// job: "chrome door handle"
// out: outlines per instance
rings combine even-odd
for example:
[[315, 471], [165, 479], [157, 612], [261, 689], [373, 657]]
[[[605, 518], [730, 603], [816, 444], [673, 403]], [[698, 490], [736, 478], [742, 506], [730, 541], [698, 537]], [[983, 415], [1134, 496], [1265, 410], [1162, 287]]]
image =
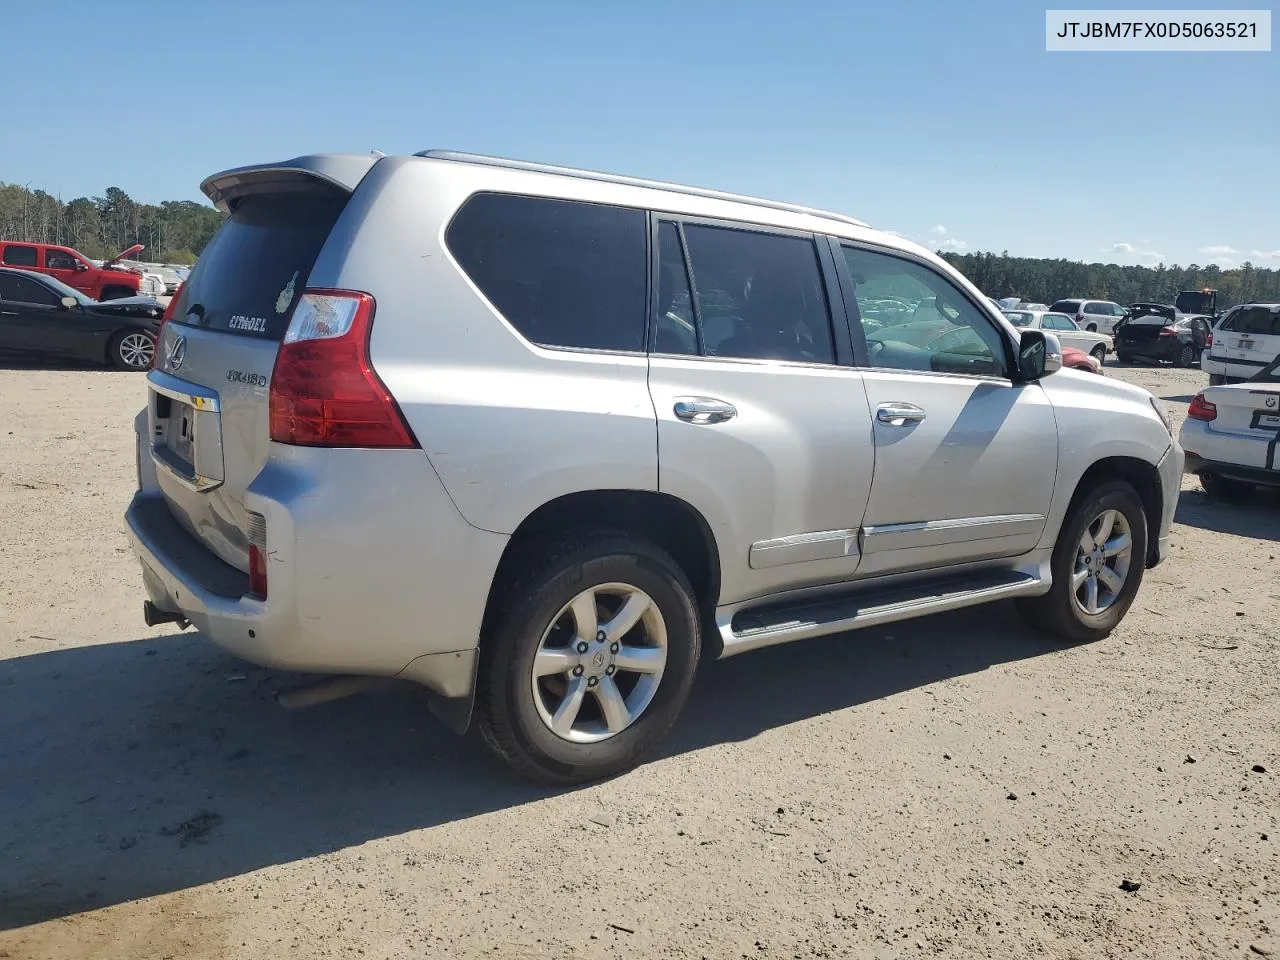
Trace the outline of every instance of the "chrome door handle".
[[910, 403], [896, 402], [880, 404], [877, 409], [877, 421], [892, 426], [903, 426], [924, 421], [927, 413], [921, 408]]
[[711, 424], [720, 423], [733, 418], [737, 413], [736, 407], [727, 402], [711, 398], [687, 397], [676, 400], [673, 409], [675, 416], [684, 421], [696, 424]]

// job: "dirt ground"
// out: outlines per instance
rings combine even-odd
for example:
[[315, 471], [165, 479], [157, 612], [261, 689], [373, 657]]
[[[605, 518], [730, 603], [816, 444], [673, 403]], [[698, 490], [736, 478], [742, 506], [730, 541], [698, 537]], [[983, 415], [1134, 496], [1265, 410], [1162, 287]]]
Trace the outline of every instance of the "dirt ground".
[[[139, 569], [127, 550], [120, 516], [135, 484], [130, 422], [144, 391], [138, 375], [30, 368], [0, 368], [0, 959], [135, 960], [289, 957], [779, 957], [1280, 957], [1280, 541], [1280, 495], [1261, 495], [1243, 506], [1209, 504], [1191, 479], [1183, 485], [1172, 559], [1149, 574], [1132, 613], [1107, 641], [1065, 649], [1028, 632], [1006, 605], [763, 651], [711, 666], [663, 752], [628, 776], [572, 792], [539, 791], [513, 779], [473, 742], [455, 737], [429, 717], [422, 694], [409, 688], [286, 714], [270, 694], [293, 680], [237, 662], [194, 634], [143, 626]], [[1198, 371], [1108, 368], [1164, 396], [1179, 417], [1204, 377]]]

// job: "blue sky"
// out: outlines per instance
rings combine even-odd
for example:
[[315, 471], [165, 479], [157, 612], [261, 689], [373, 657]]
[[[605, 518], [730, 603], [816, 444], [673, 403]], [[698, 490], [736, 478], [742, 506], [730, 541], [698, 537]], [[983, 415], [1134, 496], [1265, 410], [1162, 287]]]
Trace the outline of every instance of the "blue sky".
[[5, 37], [57, 37], [56, 52], [46, 41], [5, 46], [5, 75], [24, 79], [30, 95], [8, 97], [0, 127], [0, 181], [27, 183], [68, 199], [117, 185], [140, 200], [198, 199], [203, 176], [229, 166], [327, 150], [403, 152], [448, 147], [624, 172], [803, 202], [839, 210], [937, 247], [1128, 263], [1241, 262], [1280, 267], [1280, 53], [1045, 53], [1044, 6], [1022, 2], [675, 2], [616, 3], [508, 2], [438, 3], [224, 2], [210, 5], [134, 2], [123, 6], [71, 0], [52, 25], [41, 4], [0, 1]]

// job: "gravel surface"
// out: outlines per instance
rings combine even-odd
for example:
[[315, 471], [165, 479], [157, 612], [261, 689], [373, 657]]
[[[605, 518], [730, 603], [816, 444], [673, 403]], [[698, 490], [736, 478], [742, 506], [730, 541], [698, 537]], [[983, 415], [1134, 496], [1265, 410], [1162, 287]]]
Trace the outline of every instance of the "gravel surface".
[[[142, 625], [140, 576], [123, 538], [121, 512], [135, 484], [131, 424], [144, 390], [137, 374], [7, 367], [0, 369], [0, 847], [0, 958], [18, 958], [505, 957], [1280, 957], [1280, 576], [1280, 495], [1262, 494], [1242, 506], [1208, 503], [1193, 479], [1184, 484], [1171, 560], [1150, 573], [1130, 615], [1107, 641], [1068, 649], [1028, 632], [1005, 605], [757, 652], [707, 669], [665, 749], [634, 773], [581, 790], [551, 793], [516, 782], [473, 742], [454, 737], [429, 717], [422, 693], [407, 687], [288, 714], [271, 703], [272, 692], [294, 680], [235, 661], [195, 635]], [[1178, 417], [1204, 377], [1197, 371], [1107, 368], [1164, 396]]]

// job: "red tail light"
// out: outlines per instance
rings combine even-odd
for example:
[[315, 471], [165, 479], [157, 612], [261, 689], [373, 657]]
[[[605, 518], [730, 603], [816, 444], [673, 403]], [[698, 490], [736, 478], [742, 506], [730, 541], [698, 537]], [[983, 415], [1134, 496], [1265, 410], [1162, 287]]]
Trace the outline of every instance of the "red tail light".
[[1206, 349], [1213, 345], [1213, 333], [1211, 329], [1206, 335], [1206, 341], [1205, 345]]
[[266, 558], [264, 549], [254, 544], [249, 545], [249, 590], [250, 594], [261, 599], [266, 599], [268, 594], [267, 583], [267, 577]]
[[1085, 315], [1082, 311], [1075, 316], [1076, 323], [1081, 323], [1085, 321]]
[[1217, 414], [1216, 405], [1205, 400], [1203, 393], [1199, 393], [1193, 399], [1188, 408], [1187, 414], [1188, 418], [1206, 422], [1210, 422], [1216, 419]]
[[301, 446], [383, 448], [411, 448], [419, 446], [395, 401], [371, 365], [368, 348], [376, 301], [369, 294], [343, 290], [309, 289], [300, 298], [276, 358], [270, 386], [270, 436], [273, 441]]
[[171, 319], [174, 313], [185, 282], [177, 287], [177, 289], [164, 310], [156, 334], [156, 344], [152, 360], [151, 368], [156, 369], [161, 363], [161, 346], [165, 326]]
[[1171, 327], [1165, 327], [1160, 330], [1159, 336], [1164, 337], [1177, 337], [1177, 331]]

